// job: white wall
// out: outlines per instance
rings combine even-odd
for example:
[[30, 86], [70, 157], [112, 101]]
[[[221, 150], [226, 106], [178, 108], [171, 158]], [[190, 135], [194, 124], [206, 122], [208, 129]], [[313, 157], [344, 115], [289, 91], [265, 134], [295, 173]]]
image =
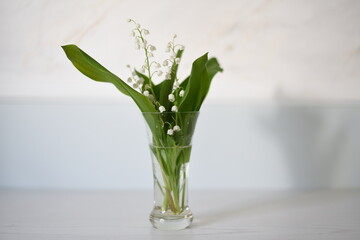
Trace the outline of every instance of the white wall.
[[[270, 106], [209, 105], [201, 113], [194, 139], [190, 172], [192, 188], [242, 188], [275, 189], [328, 187], [360, 187], [360, 176], [358, 172], [360, 168], [360, 111], [360, 107]], [[0, 187], [53, 188], [83, 188], [88, 189], [115, 188], [151, 188], [151, 164], [145, 131], [145, 125], [140, 114], [133, 105], [109, 104], [100, 105], [90, 104], [1, 104], [0, 109], [1, 116], [0, 121]]]
[[134, 49], [127, 18], [134, 18], [151, 31], [149, 41], [157, 46], [160, 60], [164, 57], [162, 51], [173, 33], [177, 33], [179, 42], [187, 46], [179, 76], [186, 77], [193, 60], [207, 51], [218, 58], [225, 71], [216, 77], [201, 115], [195, 138], [191, 169], [191, 187], [198, 188], [271, 188], [360, 187], [360, 177], [356, 170], [360, 167], [359, 137], [360, 133], [360, 1], [241, 1], [143, 1], [78, 1], [8, 1], [0, 0], [0, 187], [61, 188], [151, 188], [151, 167], [142, 120], [134, 104], [110, 85], [94, 82], [81, 75], [66, 58], [60, 47], [64, 44], [75, 43], [112, 71], [123, 78], [129, 76], [125, 64], [139, 66], [143, 61], [142, 54]]
[[135, 50], [130, 33], [132, 26], [126, 22], [126, 18], [134, 18], [151, 31], [148, 40], [159, 48], [156, 56], [163, 57], [162, 53], [173, 33], [177, 33], [179, 42], [186, 46], [183, 63], [179, 75], [186, 76], [189, 72], [192, 61], [207, 51], [218, 58], [225, 71], [214, 83], [211, 94], [212, 99], [231, 101], [238, 99], [263, 100], [271, 100], [280, 88], [291, 98], [300, 99], [346, 101], [360, 99], [360, 30], [360, 2], [356, 0], [350, 1], [342, 0], [334, 1], [320, 0], [262, 1], [258, 0], [250, 1], [235, 0], [225, 1], [202, 0], [162, 1], [134, 1], [130, 0], [118, 1], [95, 0], [83, 1], [76, 0], [58, 1], [43, 0], [33, 1], [9, 1], [1, 0], [0, 5], [1, 54], [0, 59], [0, 97], [44, 98], [70, 98], [123, 99], [113, 87], [92, 82], [81, 76], [66, 59], [60, 47], [64, 44], [75, 43], [111, 70], [123, 78], [129, 76], [125, 64], [140, 66], [143, 61], [143, 54]]

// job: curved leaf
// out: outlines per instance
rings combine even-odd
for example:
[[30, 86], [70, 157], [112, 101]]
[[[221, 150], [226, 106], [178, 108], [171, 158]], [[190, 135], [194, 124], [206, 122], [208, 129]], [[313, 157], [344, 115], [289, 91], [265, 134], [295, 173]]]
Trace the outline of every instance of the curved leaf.
[[188, 82], [190, 78], [190, 76], [189, 76], [181, 82], [180, 87], [181, 89], [185, 90], [187, 86]]
[[211, 58], [211, 60], [210, 58], [206, 64], [206, 66], [209, 76], [210, 80], [217, 74], [215, 73], [222, 72], [223, 72], [223, 70], [220, 66], [216, 58]]
[[223, 71], [215, 57], [208, 60], [206, 54], [194, 61], [192, 68], [191, 75], [186, 78], [180, 85], [181, 88], [185, 90], [185, 96], [183, 100], [180, 104], [181, 111], [197, 111], [200, 109], [203, 102], [206, 97], [210, 87], [211, 82], [213, 78], [218, 72], [222, 72]]
[[169, 79], [163, 81], [157, 85], [154, 86], [153, 89], [156, 96], [158, 102], [168, 110], [166, 111], [170, 111], [170, 106], [171, 102], [168, 100], [168, 96], [171, 92], [173, 87], [173, 81]]
[[208, 78], [203, 82], [201, 87], [201, 91], [199, 91], [200, 97], [199, 95], [199, 100], [200, 100], [197, 104], [197, 108], [200, 109], [202, 104], [205, 99], [210, 88], [211, 83], [213, 78], [218, 72], [222, 72], [223, 70], [220, 66], [216, 58], [210, 58], [206, 64], [207, 74], [208, 72]]
[[66, 45], [62, 47], [66, 54], [68, 58], [79, 71], [88, 77], [96, 81], [105, 82], [111, 83], [116, 86], [118, 90], [119, 90], [126, 95], [130, 96], [135, 102], [142, 112], [156, 112], [154, 106], [148, 98], [136, 91], [128, 85], [118, 77], [109, 71], [75, 45]]
[[204, 87], [204, 83], [208, 82], [209, 78], [208, 73], [206, 68], [206, 64], [208, 61], [208, 53], [207, 53], [195, 60], [193, 63], [190, 77], [186, 85], [185, 94], [182, 101], [179, 105], [179, 111], [196, 111], [200, 109], [199, 103], [202, 102], [202, 96], [201, 91], [202, 93]]

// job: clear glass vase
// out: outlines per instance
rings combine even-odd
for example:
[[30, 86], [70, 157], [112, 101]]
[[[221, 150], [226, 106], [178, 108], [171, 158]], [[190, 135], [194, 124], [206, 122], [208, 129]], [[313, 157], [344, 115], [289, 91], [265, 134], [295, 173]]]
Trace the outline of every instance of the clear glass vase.
[[172, 112], [152, 113], [142, 113], [145, 118], [148, 128], [149, 143], [152, 161], [154, 186], [154, 207], [150, 214], [150, 220], [155, 228], [165, 230], [177, 230], [184, 229], [190, 226], [193, 219], [193, 215], [188, 206], [188, 193], [187, 189], [188, 181], [188, 170], [192, 145], [191, 142], [199, 112]]

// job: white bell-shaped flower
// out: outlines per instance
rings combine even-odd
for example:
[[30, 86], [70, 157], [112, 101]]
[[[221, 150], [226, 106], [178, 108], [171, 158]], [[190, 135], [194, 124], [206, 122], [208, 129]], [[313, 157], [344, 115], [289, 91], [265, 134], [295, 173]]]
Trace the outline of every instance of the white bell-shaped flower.
[[154, 63], [154, 67], [156, 68], [160, 68], [161, 66], [159, 63], [155, 62]]
[[173, 131], [177, 132], [181, 130], [181, 128], [177, 125], [176, 124], [173, 128]]
[[178, 112], [178, 107], [174, 105], [173, 107], [172, 105], [171, 111], [174, 112]]
[[139, 78], [136, 83], [139, 85], [142, 85], [144, 83], [144, 79], [143, 78]]
[[179, 88], [180, 85], [178, 81], [176, 80], [174, 83], [173, 89], [174, 88], [175, 89]]
[[168, 99], [170, 102], [174, 102], [175, 101], [175, 97], [174, 94], [170, 94], [168, 95]]
[[182, 89], [179, 93], [179, 96], [182, 97], [185, 95], [185, 91], [183, 90]]
[[166, 110], [164, 106], [160, 106], [159, 109], [160, 113], [165, 112], [163, 111], [167, 111]]
[[173, 135], [174, 133], [175, 132], [171, 129], [168, 129], [167, 132], [168, 135]]

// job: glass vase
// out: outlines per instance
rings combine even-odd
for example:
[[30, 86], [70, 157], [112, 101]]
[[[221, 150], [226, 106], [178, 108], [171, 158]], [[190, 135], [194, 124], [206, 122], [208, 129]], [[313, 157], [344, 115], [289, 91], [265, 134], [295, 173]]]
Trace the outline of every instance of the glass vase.
[[199, 112], [172, 112], [143, 113], [148, 129], [149, 144], [151, 155], [153, 169], [154, 191], [154, 207], [150, 214], [150, 221], [155, 228], [163, 230], [177, 230], [184, 229], [190, 226], [193, 219], [193, 215], [188, 206], [188, 171], [192, 144], [191, 142]]

